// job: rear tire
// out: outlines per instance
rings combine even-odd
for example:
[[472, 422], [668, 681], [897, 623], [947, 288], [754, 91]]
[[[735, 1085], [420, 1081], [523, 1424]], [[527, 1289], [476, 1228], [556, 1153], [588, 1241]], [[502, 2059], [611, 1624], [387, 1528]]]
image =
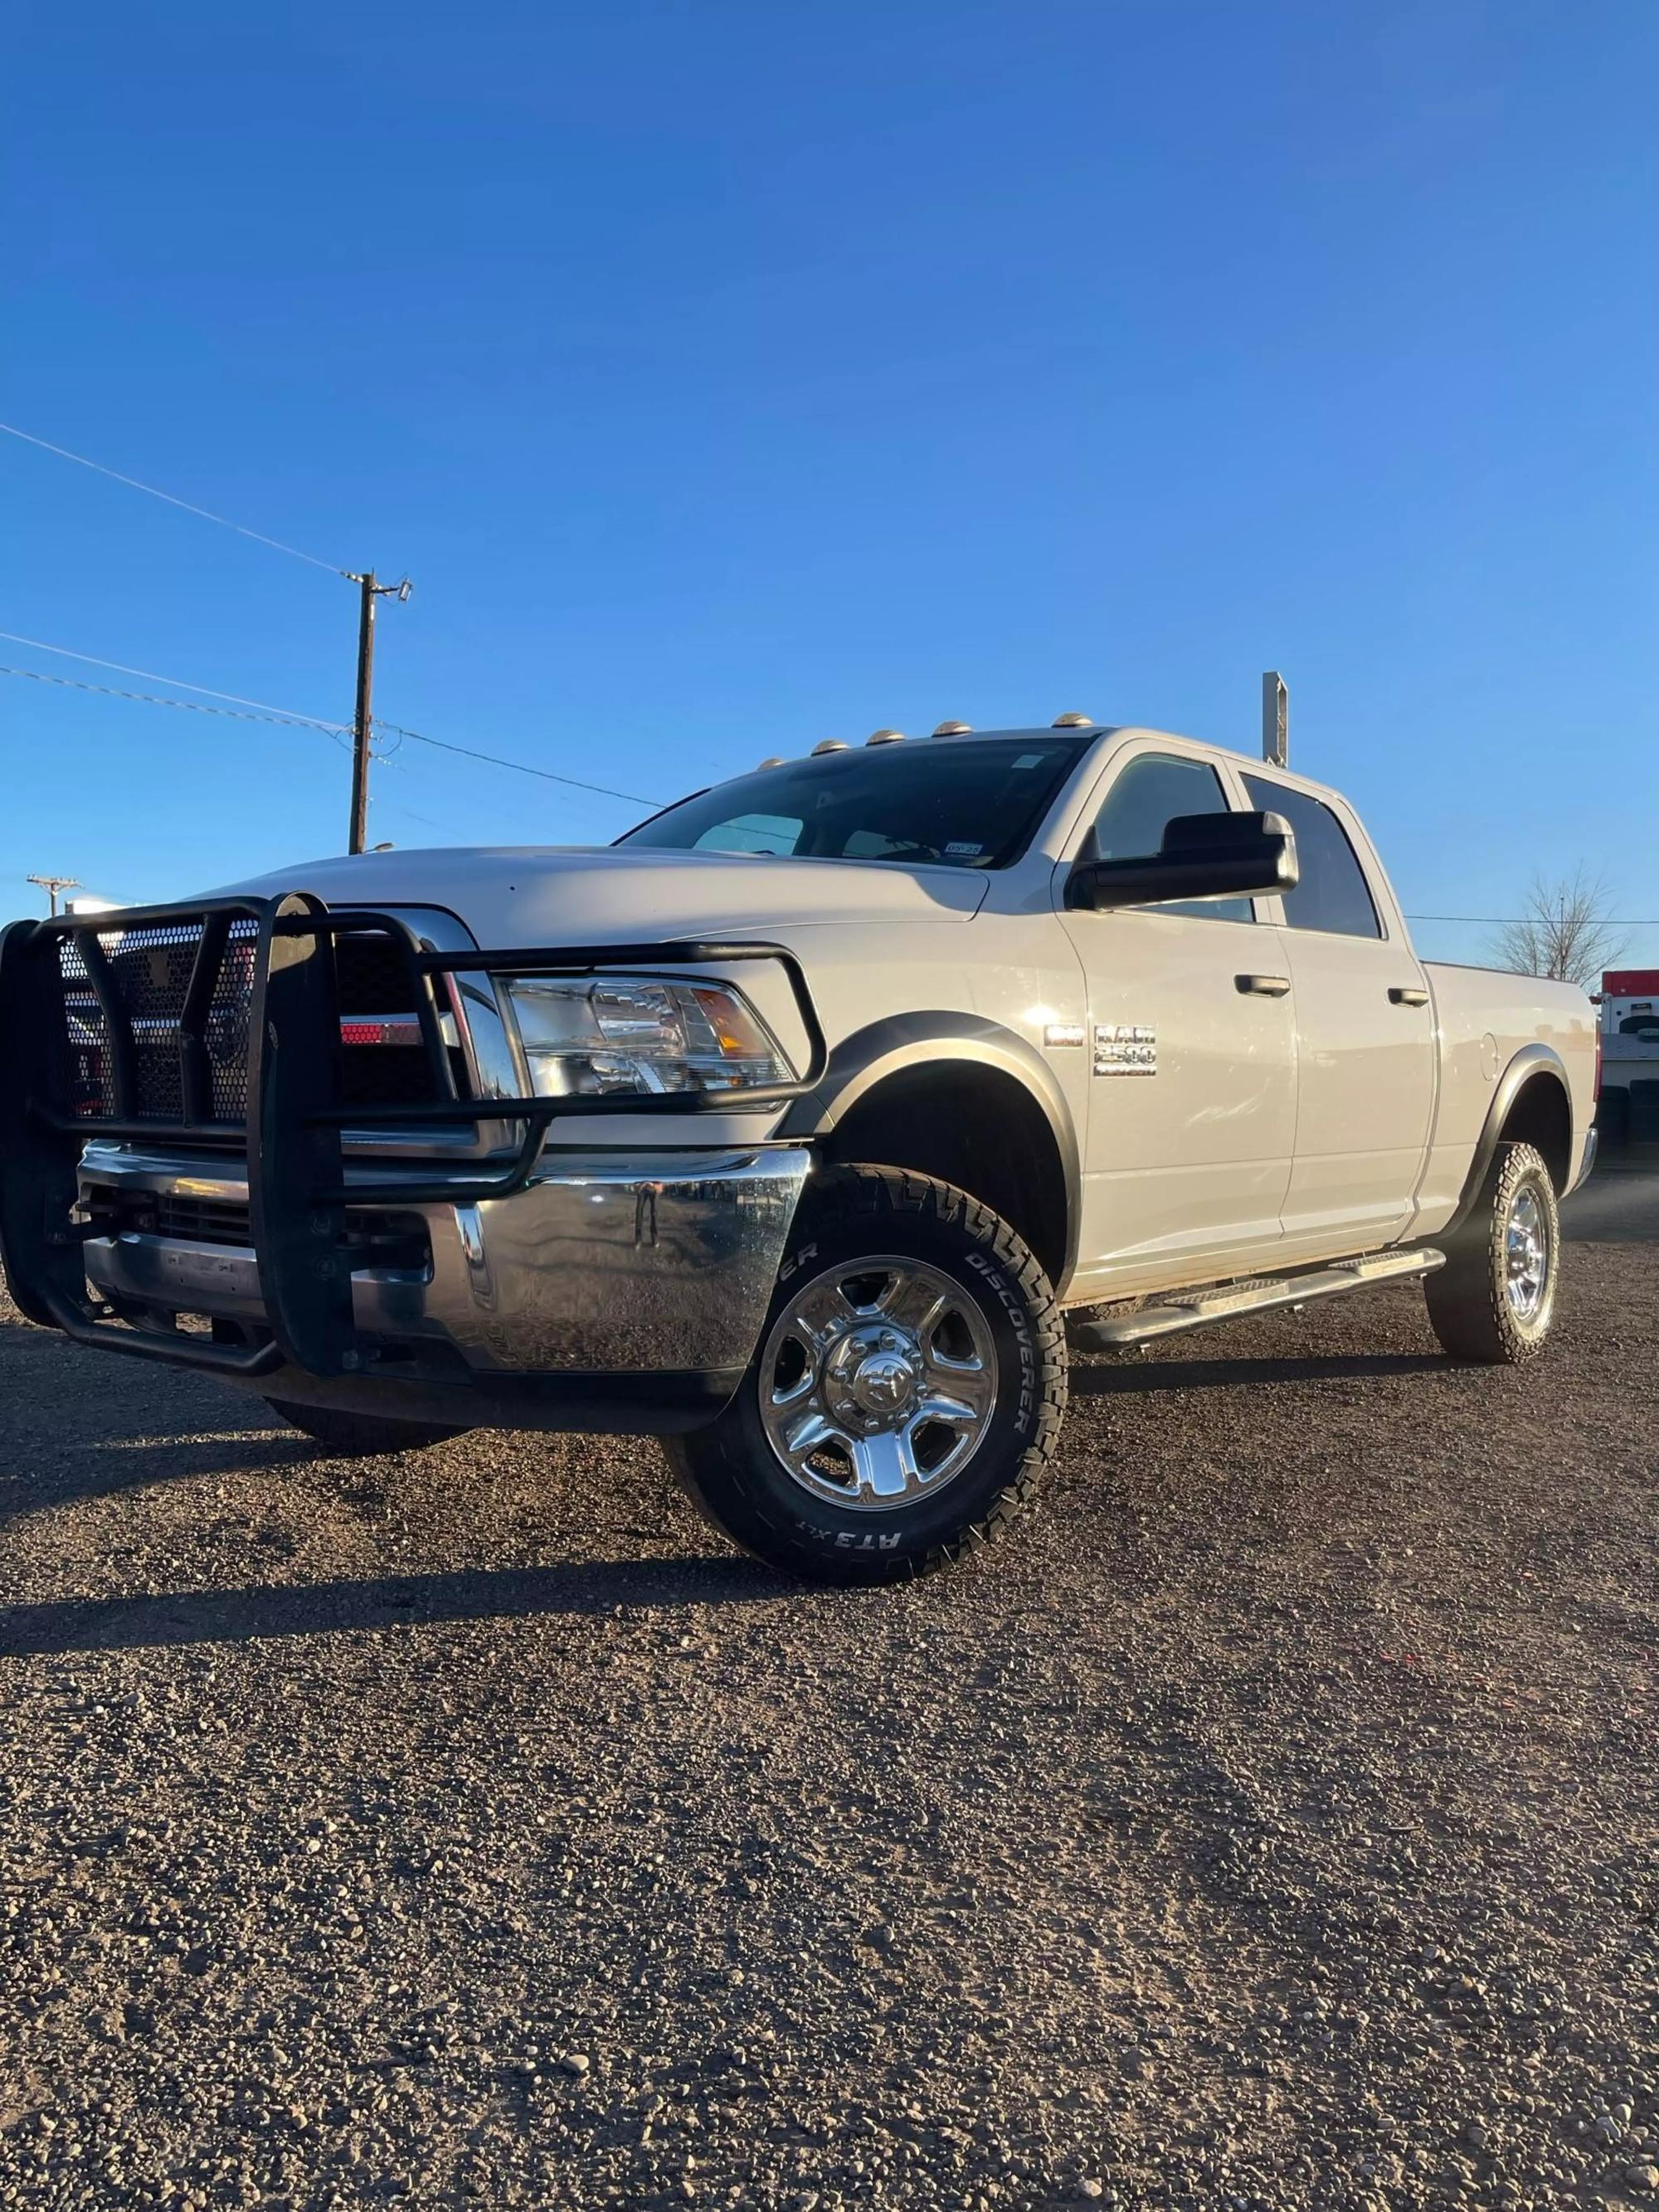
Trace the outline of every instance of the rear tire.
[[751, 1555], [802, 1579], [848, 1585], [885, 1583], [932, 1572], [999, 1535], [1035, 1492], [1057, 1441], [1066, 1399], [1066, 1348], [1054, 1293], [1036, 1259], [1007, 1223], [960, 1188], [918, 1175], [876, 1165], [841, 1168], [812, 1185], [799, 1212], [757, 1353], [732, 1402], [710, 1427], [663, 1441], [670, 1466], [707, 1519]]
[[312, 1437], [332, 1455], [341, 1457], [371, 1456], [426, 1448], [447, 1439], [468, 1433], [467, 1429], [367, 1414], [337, 1408], [313, 1407], [267, 1397], [266, 1404], [287, 1423]]
[[1443, 1346], [1455, 1358], [1481, 1364], [1519, 1364], [1541, 1352], [1553, 1321], [1559, 1273], [1560, 1235], [1555, 1190], [1544, 1159], [1531, 1144], [1499, 1144], [1474, 1208], [1463, 1225], [1444, 1243], [1446, 1265], [1425, 1278], [1425, 1289], [1431, 1322]]

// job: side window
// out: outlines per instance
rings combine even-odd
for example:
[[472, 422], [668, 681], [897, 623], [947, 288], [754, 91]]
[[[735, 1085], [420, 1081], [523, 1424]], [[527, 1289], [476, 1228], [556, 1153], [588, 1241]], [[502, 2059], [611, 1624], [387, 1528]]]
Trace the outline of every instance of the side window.
[[1255, 808], [1278, 812], [1288, 820], [1294, 832], [1300, 872], [1297, 887], [1283, 897], [1285, 924], [1294, 929], [1380, 939], [1382, 932], [1363, 869], [1340, 822], [1327, 806], [1310, 795], [1247, 775], [1244, 781]]
[[[1214, 769], [1206, 763], [1182, 757], [1147, 754], [1135, 757], [1115, 777], [1096, 820], [1092, 835], [1091, 856], [1103, 860], [1138, 857], [1155, 854], [1161, 849], [1165, 823], [1178, 816], [1229, 811], [1225, 792]], [[1144, 911], [1247, 922], [1255, 920], [1250, 899], [1220, 898], [1166, 903]]]

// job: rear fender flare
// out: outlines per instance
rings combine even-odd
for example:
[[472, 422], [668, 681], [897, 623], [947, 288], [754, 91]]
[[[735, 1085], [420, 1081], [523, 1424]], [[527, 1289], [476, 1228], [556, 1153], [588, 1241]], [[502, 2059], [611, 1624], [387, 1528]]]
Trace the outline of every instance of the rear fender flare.
[[[1526, 1084], [1539, 1074], [1553, 1074], [1559, 1081], [1567, 1102], [1570, 1124], [1572, 1120], [1572, 1094], [1566, 1067], [1552, 1046], [1534, 1041], [1518, 1049], [1501, 1073], [1487, 1111], [1455, 1215], [1436, 1235], [1447, 1237], [1463, 1226], [1474, 1209], [1497, 1151], [1504, 1125]], [[1580, 1132], [1572, 1127], [1574, 1152]]]

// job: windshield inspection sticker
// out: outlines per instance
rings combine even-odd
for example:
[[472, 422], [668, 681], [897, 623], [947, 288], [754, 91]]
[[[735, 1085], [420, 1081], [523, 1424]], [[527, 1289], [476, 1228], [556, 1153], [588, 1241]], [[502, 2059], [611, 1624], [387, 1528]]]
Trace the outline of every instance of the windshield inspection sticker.
[[944, 849], [946, 857], [976, 857], [981, 854], [985, 849], [982, 843], [957, 841], [945, 843]]
[[1046, 756], [1039, 753], [1032, 753], [1018, 756], [1012, 763], [1012, 769], [1017, 770], [1028, 769], [1042, 765]]

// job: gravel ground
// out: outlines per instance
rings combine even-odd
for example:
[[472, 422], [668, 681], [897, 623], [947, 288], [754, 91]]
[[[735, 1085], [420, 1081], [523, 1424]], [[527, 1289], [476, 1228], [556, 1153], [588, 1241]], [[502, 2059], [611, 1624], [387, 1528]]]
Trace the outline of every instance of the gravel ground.
[[38, 2208], [143, 2204], [951, 2207], [1659, 2203], [1655, 1400], [1659, 1182], [1628, 1176], [1583, 1218], [1553, 1356], [1524, 1374], [1453, 1369], [1408, 1289], [1220, 1331], [1132, 1365], [1080, 1364], [1059, 1475], [1040, 1514], [969, 1569], [896, 1594], [805, 1594], [721, 1552], [638, 1443], [495, 1435], [355, 1465], [331, 1462], [222, 1387], [83, 1353], [7, 1316], [0, 1326], [0, 2202]]

